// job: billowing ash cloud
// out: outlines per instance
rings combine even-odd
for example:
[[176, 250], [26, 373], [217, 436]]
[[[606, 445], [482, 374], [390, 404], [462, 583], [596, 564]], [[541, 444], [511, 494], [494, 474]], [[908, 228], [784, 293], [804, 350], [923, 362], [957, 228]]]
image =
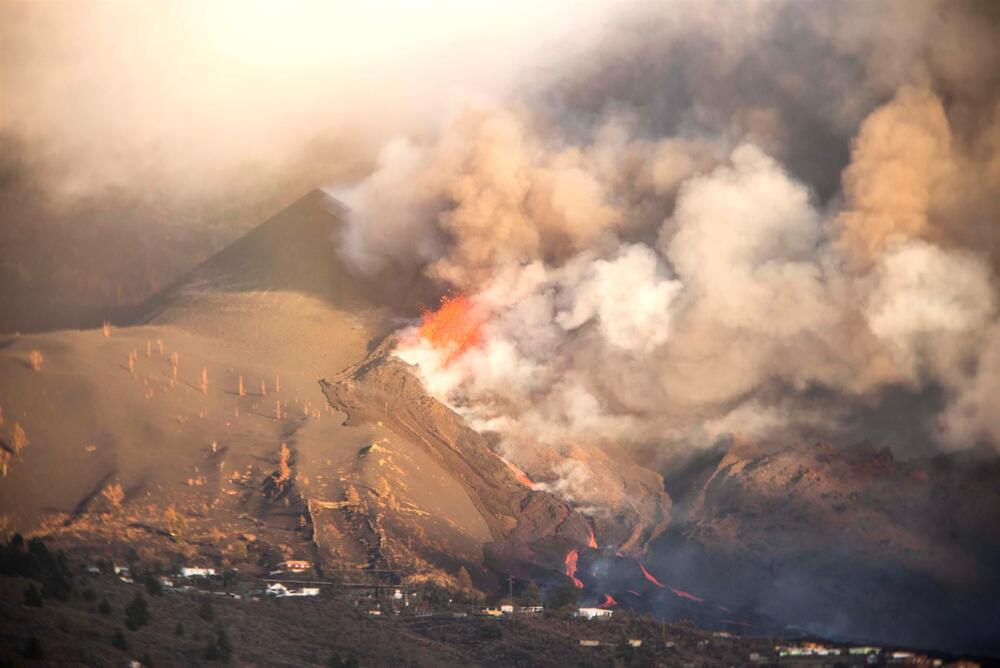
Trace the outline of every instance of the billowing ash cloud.
[[[996, 11], [978, 3], [698, 3], [634, 6], [587, 55], [520, 99], [457, 109], [430, 140], [397, 139], [383, 150], [376, 170], [345, 196], [355, 213], [346, 237], [348, 258], [365, 271], [389, 259], [425, 266], [427, 275], [467, 295], [485, 320], [483, 344], [460, 356], [435, 348], [414, 330], [403, 331], [398, 355], [418, 365], [428, 388], [483, 428], [498, 432], [509, 456], [528, 468], [543, 452], [611, 441], [668, 452], [735, 433], [759, 440], [835, 435], [862, 408], [869, 412], [888, 387], [908, 392], [943, 391], [947, 404], [928, 437], [941, 448], [999, 442], [1000, 424], [988, 408], [1000, 374], [995, 271], [1000, 255], [996, 202], [1000, 200], [1000, 67]], [[585, 499], [586, 476], [575, 470], [560, 481]]]

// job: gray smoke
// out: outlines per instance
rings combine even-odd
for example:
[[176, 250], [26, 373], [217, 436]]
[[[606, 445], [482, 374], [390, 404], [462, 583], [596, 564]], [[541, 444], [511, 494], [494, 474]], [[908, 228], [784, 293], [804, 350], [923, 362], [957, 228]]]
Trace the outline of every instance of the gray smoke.
[[[937, 448], [964, 448], [985, 441], [997, 446], [998, 423], [987, 407], [996, 380], [998, 229], [994, 207], [1000, 193], [1000, 101], [997, 12], [985, 3], [683, 3], [631, 6], [590, 50], [520, 97], [458, 108], [431, 139], [399, 139], [385, 147], [376, 170], [346, 195], [355, 215], [347, 237], [348, 257], [363, 271], [389, 259], [423, 265], [428, 275], [469, 296], [486, 322], [484, 344], [458, 357], [423, 340], [416, 329], [403, 332], [399, 356], [418, 365], [428, 388], [483, 428], [498, 431], [509, 456], [529, 470], [545, 451], [616, 442], [667, 454], [734, 434], [763, 442], [842, 435], [888, 393], [944, 393], [944, 407], [925, 438]], [[584, 497], [585, 475], [574, 469], [578, 497]], [[889, 444], [906, 456], [907, 444], [891, 438]]]

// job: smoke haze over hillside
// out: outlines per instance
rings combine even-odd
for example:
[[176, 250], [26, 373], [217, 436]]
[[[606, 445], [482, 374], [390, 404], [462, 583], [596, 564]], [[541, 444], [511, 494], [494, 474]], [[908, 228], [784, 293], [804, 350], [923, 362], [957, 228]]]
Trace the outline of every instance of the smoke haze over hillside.
[[428, 275], [468, 295], [487, 318], [485, 344], [458, 358], [405, 333], [400, 355], [419, 365], [429, 387], [483, 428], [498, 430], [514, 458], [530, 461], [533, 445], [569, 449], [582, 442], [614, 442], [669, 451], [735, 434], [753, 440], [869, 437], [862, 413], [901, 427], [914, 422], [906, 403], [891, 416], [878, 409], [887, 393], [905, 393], [915, 407], [938, 395], [940, 405], [924, 431], [885, 429], [883, 441], [903, 455], [997, 443], [1000, 429], [987, 398], [997, 376], [996, 272], [999, 256], [995, 205], [1000, 191], [1000, 99], [996, 10], [977, 3], [780, 3], [687, 3], [633, 6], [559, 76], [513, 99], [462, 107], [432, 139], [401, 138], [385, 146], [376, 171], [344, 196], [356, 215], [345, 239], [349, 257], [363, 271], [389, 260], [423, 264]]
[[[77, 325], [106, 316], [109, 307], [137, 302], [314, 187], [358, 179], [367, 172], [382, 143], [398, 133], [425, 135], [454, 101], [469, 96], [500, 97], [542, 60], [543, 50], [574, 51], [610, 9], [597, 3], [507, 3], [490, 7], [457, 2], [424, 3], [392, 2], [364, 8], [356, 3], [294, 2], [211, 2], [3, 3], [0, 7], [0, 188], [3, 213], [0, 223], [0, 329]], [[80, 323], [65, 314], [79, 310]]]

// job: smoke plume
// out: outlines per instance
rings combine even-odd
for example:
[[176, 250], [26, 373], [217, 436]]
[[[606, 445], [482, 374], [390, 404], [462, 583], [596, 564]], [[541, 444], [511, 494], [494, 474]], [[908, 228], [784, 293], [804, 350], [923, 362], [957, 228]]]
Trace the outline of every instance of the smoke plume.
[[[939, 448], [999, 445], [1000, 424], [987, 408], [997, 378], [997, 299], [1000, 103], [996, 11], [977, 3], [679, 3], [631, 6], [583, 56], [525, 93], [504, 101], [459, 107], [432, 137], [397, 139], [382, 150], [376, 170], [344, 195], [354, 212], [344, 243], [348, 259], [363, 272], [390, 260], [423, 266], [428, 276], [465, 295], [485, 320], [482, 343], [459, 356], [422, 338], [417, 327], [401, 332], [398, 354], [418, 367], [429, 390], [484, 429], [497, 432], [507, 455], [527, 470], [547, 452], [612, 442], [663, 453], [712, 443], [734, 433], [761, 441], [836, 437], [862, 412], [876, 409], [886, 392], [944, 392], [946, 404], [929, 439]], [[555, 482], [568, 496], [587, 499], [587, 475], [576, 466]], [[903, 456], [908, 444], [891, 442]]]

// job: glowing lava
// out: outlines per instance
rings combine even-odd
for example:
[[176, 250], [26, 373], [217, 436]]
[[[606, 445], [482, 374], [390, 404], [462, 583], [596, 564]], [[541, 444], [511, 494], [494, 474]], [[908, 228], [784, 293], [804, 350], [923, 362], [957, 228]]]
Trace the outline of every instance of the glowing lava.
[[516, 480], [523, 485], [529, 488], [534, 488], [534, 483], [527, 475], [527, 474], [513, 463], [500, 455], [496, 453], [491, 453], [503, 462], [513, 474]]
[[666, 587], [652, 575], [644, 566], [640, 561], [639, 566], [645, 578], [656, 586], [660, 588]]
[[576, 577], [575, 574], [577, 572], [579, 555], [577, 550], [573, 549], [568, 552], [565, 558], [565, 573], [573, 582], [576, 587], [580, 589], [584, 588], [583, 582]]
[[482, 327], [485, 321], [485, 315], [474, 307], [470, 299], [462, 294], [454, 297], [444, 296], [437, 311], [424, 310], [419, 334], [435, 348], [447, 352], [446, 364], [451, 363], [471, 348], [480, 345], [483, 341]]
[[694, 601], [699, 603], [703, 603], [704, 599], [684, 591], [670, 587], [670, 589], [676, 596]]
[[593, 527], [590, 527], [589, 530], [588, 543], [588, 547], [595, 549], [598, 548], [598, 545]]
[[618, 603], [612, 596], [608, 594], [604, 594], [605, 598], [597, 607], [600, 608], [608, 608], [612, 606], [618, 605]]

